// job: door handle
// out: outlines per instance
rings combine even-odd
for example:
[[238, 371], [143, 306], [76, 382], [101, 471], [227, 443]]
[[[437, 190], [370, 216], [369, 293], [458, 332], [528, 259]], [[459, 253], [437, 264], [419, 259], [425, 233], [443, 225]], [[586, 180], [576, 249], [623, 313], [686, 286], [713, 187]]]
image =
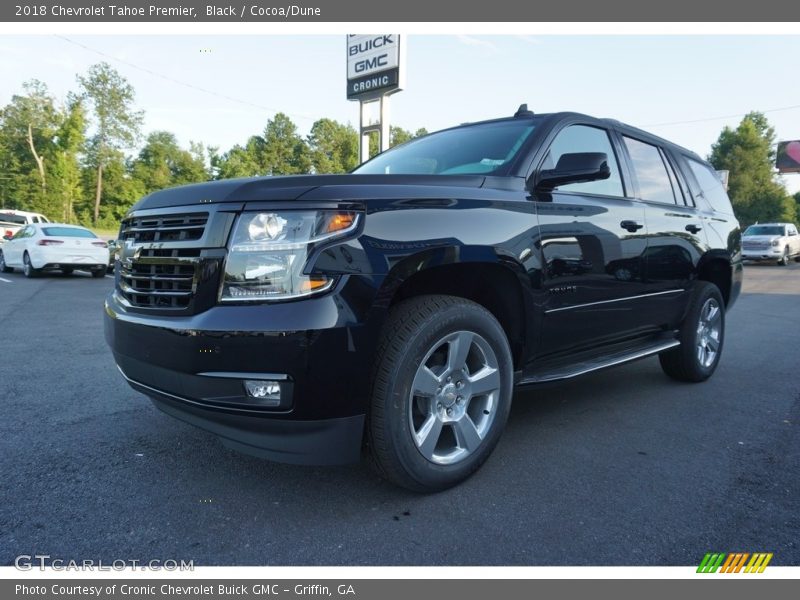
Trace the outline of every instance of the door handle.
[[685, 230], [693, 234], [695, 234], [699, 232], [702, 228], [694, 224], [688, 224], [690, 225], [686, 225]]
[[644, 227], [644, 225], [635, 221], [631, 220], [623, 220], [620, 224], [621, 227], [626, 230], [633, 233], [640, 229]]

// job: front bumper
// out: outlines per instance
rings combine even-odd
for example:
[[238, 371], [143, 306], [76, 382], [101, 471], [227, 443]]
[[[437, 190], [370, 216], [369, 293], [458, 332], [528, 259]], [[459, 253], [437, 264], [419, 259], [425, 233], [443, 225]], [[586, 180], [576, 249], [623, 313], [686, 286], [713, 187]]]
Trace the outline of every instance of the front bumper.
[[359, 459], [365, 416], [361, 415], [332, 419], [302, 421], [274, 420], [252, 414], [213, 409], [208, 406], [146, 386], [127, 377], [123, 371], [124, 377], [134, 389], [149, 396], [157, 408], [169, 415], [217, 435], [225, 446], [243, 453], [279, 462], [295, 464], [334, 465], [351, 463]]
[[776, 249], [742, 251], [742, 259], [748, 261], [764, 261], [781, 260], [783, 253], [783, 248], [774, 248]]
[[[363, 314], [359, 314], [345, 298], [353, 298], [353, 288], [364, 290], [364, 284], [346, 276], [336, 292], [318, 297], [287, 303], [216, 306], [199, 314], [184, 316], [158, 316], [130, 310], [114, 292], [105, 302], [105, 336], [120, 370], [133, 388], [149, 396], [160, 410], [218, 435], [226, 445], [251, 454], [282, 462], [305, 464], [341, 464], [359, 460], [371, 362], [377, 330]], [[282, 402], [280, 408], [265, 407], [245, 393], [244, 379], [268, 379], [281, 377]]]

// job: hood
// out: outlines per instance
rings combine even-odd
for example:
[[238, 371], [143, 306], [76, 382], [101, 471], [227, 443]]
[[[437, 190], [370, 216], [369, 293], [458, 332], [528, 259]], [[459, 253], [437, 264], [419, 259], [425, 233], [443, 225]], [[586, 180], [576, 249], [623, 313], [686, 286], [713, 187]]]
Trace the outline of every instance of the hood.
[[400, 195], [406, 197], [411, 193], [420, 197], [452, 195], [441, 188], [463, 188], [477, 189], [482, 187], [487, 177], [482, 176], [418, 175], [364, 175], [346, 174], [335, 175], [272, 176], [223, 180], [176, 187], [154, 192], [140, 199], [130, 210], [151, 209], [205, 203], [274, 201], [313, 200], [340, 199], [344, 200], [389, 197], [393, 192], [405, 191]]

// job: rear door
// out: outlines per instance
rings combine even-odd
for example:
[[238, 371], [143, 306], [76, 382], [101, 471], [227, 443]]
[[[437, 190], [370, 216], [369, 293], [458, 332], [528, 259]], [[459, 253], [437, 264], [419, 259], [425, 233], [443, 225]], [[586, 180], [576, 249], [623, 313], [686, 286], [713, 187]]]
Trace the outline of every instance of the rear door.
[[539, 356], [565, 353], [607, 343], [636, 333], [646, 326], [641, 313], [641, 296], [646, 288], [641, 279], [642, 257], [647, 245], [644, 206], [629, 195], [619, 161], [619, 150], [606, 127], [578, 122], [563, 127], [553, 138], [543, 159], [538, 166], [539, 170], [553, 168], [563, 153], [604, 152], [608, 157], [611, 176], [605, 180], [561, 186], [548, 195], [534, 197], [539, 223], [537, 245], [541, 250], [544, 310]]
[[708, 249], [704, 217], [695, 206], [686, 181], [666, 147], [622, 131], [621, 139], [626, 157], [629, 161], [637, 197], [645, 207], [648, 235], [648, 245], [644, 262], [645, 268], [643, 280], [647, 293], [652, 295], [648, 302], [647, 310], [653, 323], [671, 327], [680, 318], [685, 302], [685, 293], [696, 273], [699, 261]]

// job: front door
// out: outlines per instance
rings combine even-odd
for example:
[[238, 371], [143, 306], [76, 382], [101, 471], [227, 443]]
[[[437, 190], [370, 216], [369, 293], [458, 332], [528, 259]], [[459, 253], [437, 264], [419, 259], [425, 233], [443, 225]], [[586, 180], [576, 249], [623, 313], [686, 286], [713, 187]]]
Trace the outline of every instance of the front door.
[[628, 196], [619, 165], [618, 150], [604, 128], [574, 123], [562, 129], [553, 141], [539, 169], [552, 169], [563, 153], [602, 152], [607, 155], [611, 176], [604, 180], [560, 186], [550, 194], [535, 197], [539, 225], [537, 245], [541, 253], [544, 299], [540, 351], [537, 357], [555, 356], [604, 344], [639, 333], [647, 324], [640, 311], [646, 286], [642, 281], [643, 258], [647, 245], [647, 231], [643, 204]]

